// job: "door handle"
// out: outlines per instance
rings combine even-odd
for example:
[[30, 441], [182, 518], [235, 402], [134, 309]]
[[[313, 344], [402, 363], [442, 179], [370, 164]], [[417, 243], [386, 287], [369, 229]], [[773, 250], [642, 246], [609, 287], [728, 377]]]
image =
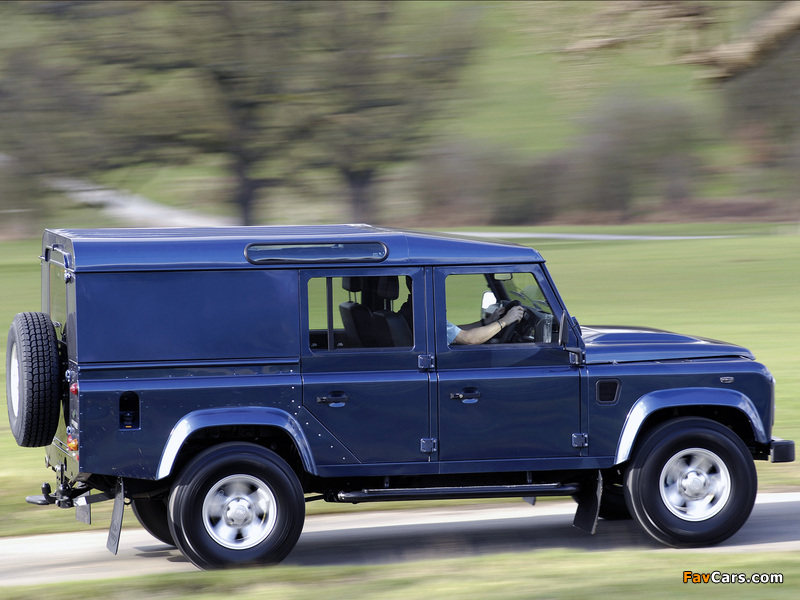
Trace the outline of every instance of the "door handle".
[[455, 400], [459, 400], [466, 404], [472, 404], [477, 402], [481, 397], [480, 391], [476, 388], [468, 387], [470, 388], [465, 388], [459, 392], [454, 392], [450, 394], [450, 398]]
[[316, 402], [322, 404], [327, 404], [332, 407], [335, 408], [343, 407], [349, 399], [347, 395], [342, 392], [338, 392], [334, 391], [336, 392], [331, 392], [329, 396], [317, 396]]

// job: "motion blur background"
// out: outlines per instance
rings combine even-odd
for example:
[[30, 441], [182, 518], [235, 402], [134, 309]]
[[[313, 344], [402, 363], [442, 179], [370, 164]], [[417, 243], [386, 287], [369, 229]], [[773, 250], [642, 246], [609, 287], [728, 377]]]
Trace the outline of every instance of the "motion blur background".
[[[644, 325], [728, 340], [749, 347], [777, 378], [775, 436], [800, 440], [800, 370], [797, 362], [800, 231], [800, 2], [749, 1], [375, 2], [146, 2], [0, 1], [0, 364], [5, 364], [5, 328], [17, 312], [37, 309], [40, 295], [39, 255], [43, 227], [145, 226], [358, 222], [413, 227], [489, 229], [533, 241], [533, 232], [654, 235], [654, 239], [535, 239], [572, 314], [583, 322]], [[463, 547], [458, 537], [445, 539], [442, 558], [390, 565], [281, 567], [244, 574], [238, 571], [80, 582], [82, 595], [126, 599], [142, 593], [167, 598], [317, 598], [320, 591], [347, 598], [643, 598], [657, 590], [688, 596], [683, 570], [785, 573], [787, 585], [771, 586], [761, 597], [795, 599], [800, 585], [800, 561], [782, 542], [798, 543], [796, 520], [787, 519], [779, 536], [755, 518], [748, 525], [763, 545], [736, 552], [649, 551], [599, 534], [597, 545], [609, 551], [562, 549], [561, 532], [525, 548]], [[31, 506], [23, 500], [51, 478], [41, 452], [17, 447], [5, 419], [0, 419], [0, 544], [16, 544], [14, 536], [85, 530], [71, 512]], [[760, 493], [800, 490], [800, 464], [758, 462]], [[749, 586], [697, 586], [697, 597], [751, 598]], [[3, 588], [3, 598], [27, 599], [65, 590], [33, 582], [25, 588]], [[344, 512], [368, 507], [311, 502], [309, 512]], [[110, 519], [110, 503], [98, 504], [93, 529], [106, 530]]]
[[[112, 225], [74, 202], [105, 205], [140, 197], [205, 216], [212, 224], [256, 224], [349, 221], [408, 226], [451, 226], [519, 224], [800, 220], [798, 185], [800, 166], [800, 6], [797, 2], [619, 1], [592, 2], [89, 2], [81, 1], [3, 2], [0, 6], [0, 237], [37, 236], [43, 226]], [[125, 225], [167, 225], [140, 209], [126, 217]]]

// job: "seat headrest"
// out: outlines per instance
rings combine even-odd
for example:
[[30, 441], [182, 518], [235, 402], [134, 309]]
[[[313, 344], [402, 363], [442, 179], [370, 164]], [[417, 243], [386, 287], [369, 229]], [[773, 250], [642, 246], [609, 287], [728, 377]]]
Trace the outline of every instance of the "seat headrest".
[[399, 296], [399, 280], [397, 276], [382, 276], [378, 278], [376, 293], [379, 298], [387, 300], [396, 300]]
[[362, 291], [363, 284], [362, 277], [342, 277], [342, 286], [346, 291], [353, 292], [358, 292]]

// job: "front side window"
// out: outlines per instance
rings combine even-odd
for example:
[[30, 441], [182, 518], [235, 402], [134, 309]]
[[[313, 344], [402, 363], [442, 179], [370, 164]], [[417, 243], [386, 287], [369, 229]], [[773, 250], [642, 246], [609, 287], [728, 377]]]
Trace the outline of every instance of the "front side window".
[[447, 344], [464, 345], [495, 343], [528, 343], [547, 344], [556, 342], [558, 324], [554, 318], [552, 309], [533, 273], [525, 272], [505, 273], [452, 274], [446, 278], [447, 326]]
[[312, 350], [334, 350], [358, 348], [413, 347], [412, 284], [411, 277], [392, 275], [377, 276], [319, 277], [310, 279], [308, 285], [309, 313], [309, 342]]

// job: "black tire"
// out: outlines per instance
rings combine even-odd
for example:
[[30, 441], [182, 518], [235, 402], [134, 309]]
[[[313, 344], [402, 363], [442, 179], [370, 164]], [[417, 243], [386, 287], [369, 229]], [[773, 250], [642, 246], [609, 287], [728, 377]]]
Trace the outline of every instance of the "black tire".
[[157, 497], [155, 498], [133, 498], [131, 501], [131, 507], [135, 516], [143, 528], [155, 538], [164, 543], [171, 546], [175, 546], [172, 536], [169, 524], [168, 509], [168, 497]]
[[724, 426], [708, 419], [686, 417], [662, 424], [647, 435], [637, 450], [626, 478], [625, 496], [629, 509], [641, 527], [656, 540], [673, 547], [692, 547], [718, 544], [736, 533], [747, 520], [754, 504], [757, 487], [757, 476], [752, 457], [740, 438]]
[[258, 445], [247, 443], [227, 443], [206, 450], [187, 464], [173, 484], [169, 502], [169, 521], [172, 537], [176, 545], [191, 562], [203, 569], [277, 563], [284, 559], [294, 547], [302, 531], [305, 513], [304, 494], [296, 475], [283, 459], [273, 452]]
[[25, 447], [42, 447], [51, 443], [58, 427], [60, 411], [60, 366], [57, 340], [54, 327], [48, 315], [37, 312], [18, 313], [13, 320], [8, 334], [6, 360], [6, 382], [7, 404], [10, 427], [18, 445]]

